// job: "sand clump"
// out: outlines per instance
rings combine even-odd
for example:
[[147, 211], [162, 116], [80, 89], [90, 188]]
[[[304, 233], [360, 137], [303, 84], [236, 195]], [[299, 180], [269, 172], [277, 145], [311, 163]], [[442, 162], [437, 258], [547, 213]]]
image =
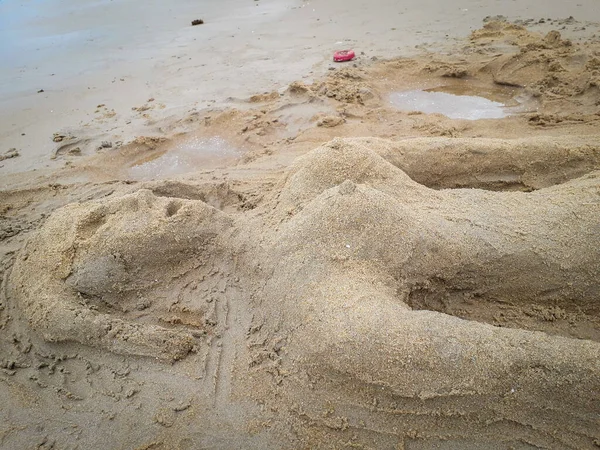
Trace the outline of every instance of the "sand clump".
[[296, 96], [303, 95], [313, 97], [322, 97], [329, 98], [344, 103], [356, 103], [362, 105], [378, 100], [376, 95], [363, 75], [356, 70], [351, 68], [344, 68], [330, 73], [326, 76], [324, 81], [308, 85], [301, 82], [294, 82], [288, 87], [288, 92]]
[[555, 137], [524, 138], [511, 140], [476, 138], [418, 138], [399, 141], [393, 144], [372, 138], [361, 139], [363, 142], [393, 164], [405, 172], [414, 180], [424, 185], [435, 189], [464, 187], [504, 191], [531, 191], [562, 183], [589, 173], [600, 166], [600, 149], [596, 138], [592, 136], [578, 138]]
[[0, 161], [3, 161], [9, 159], [15, 158], [19, 156], [20, 156], [20, 154], [17, 150], [16, 148], [11, 148], [3, 154], [0, 155]]
[[544, 35], [532, 33], [520, 26], [504, 22], [490, 22], [484, 26], [483, 31], [475, 31], [470, 39], [477, 43], [490, 34], [484, 31], [492, 28], [494, 37], [501, 38], [512, 37], [511, 41], [518, 49], [518, 53], [499, 56], [485, 66], [482, 70], [490, 73], [497, 84], [511, 86], [524, 87], [533, 95], [544, 99], [546, 108], [552, 104], [557, 112], [568, 102], [577, 102], [580, 112], [596, 112], [600, 98], [600, 92], [597, 87], [599, 73], [596, 67], [596, 50], [574, 45], [569, 39], [563, 39], [559, 31], [553, 30]]

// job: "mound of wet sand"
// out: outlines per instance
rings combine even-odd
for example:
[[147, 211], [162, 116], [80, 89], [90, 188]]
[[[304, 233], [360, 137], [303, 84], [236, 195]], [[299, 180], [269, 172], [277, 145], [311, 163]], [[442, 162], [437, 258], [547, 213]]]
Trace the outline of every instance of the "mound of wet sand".
[[[150, 355], [170, 359], [179, 359], [191, 351], [193, 342], [190, 334], [164, 328], [152, 323], [144, 324], [143, 317], [155, 317], [170, 313], [176, 317], [179, 310], [185, 316], [203, 316], [202, 307], [188, 305], [185, 290], [192, 290], [190, 272], [209, 265], [219, 253], [214, 241], [216, 236], [228, 228], [230, 220], [219, 211], [200, 201], [157, 197], [146, 189], [133, 194], [107, 202], [70, 205], [58, 211], [48, 220], [40, 233], [28, 243], [14, 269], [13, 289], [33, 327], [50, 342], [75, 341], [126, 354]], [[179, 291], [174, 309], [170, 294], [159, 294], [161, 289]], [[131, 316], [133, 320], [116, 319], [112, 314]], [[184, 317], [174, 323], [188, 323]], [[32, 273], [39, 274], [33, 282]]]
[[[509, 143], [494, 140], [444, 141], [436, 138], [394, 142], [373, 139], [335, 140], [296, 160], [263, 204], [250, 211], [222, 212], [201, 201], [177, 198], [193, 188], [171, 184], [161, 191], [160, 187], [69, 206], [56, 211], [17, 256], [7, 292], [33, 330], [49, 342], [70, 341], [118, 354], [173, 360], [199, 355], [209, 369], [213, 351], [220, 355], [213, 377], [204, 377], [197, 383], [213, 385], [215, 408], [231, 408], [231, 402], [252, 400], [263, 406], [258, 429], [293, 447], [338, 448], [346, 444], [380, 447], [434, 439], [540, 447], [589, 447], [600, 438], [596, 421], [600, 378], [597, 294], [600, 290], [598, 202], [600, 189], [596, 148], [581, 140], [573, 147], [532, 139]], [[478, 168], [475, 176], [460, 172], [454, 180], [431, 161], [437, 148], [444, 159], [454, 157]], [[433, 188], [453, 186], [502, 188], [507, 172], [512, 177], [508, 189], [526, 179], [528, 192], [496, 192], [477, 189], [432, 189], [410, 178], [430, 181]], [[556, 176], [558, 163], [575, 168]], [[496, 155], [487, 166], [478, 163], [484, 155]], [[528, 166], [524, 154], [537, 155]], [[199, 411], [194, 420], [209, 420]]]

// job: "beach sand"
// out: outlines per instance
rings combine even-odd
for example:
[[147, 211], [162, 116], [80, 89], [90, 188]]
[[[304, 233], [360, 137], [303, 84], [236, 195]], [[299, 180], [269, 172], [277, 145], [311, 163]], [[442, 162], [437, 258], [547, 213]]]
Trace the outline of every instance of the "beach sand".
[[[479, 449], [590, 448], [600, 447], [600, 253], [600, 12], [594, 2], [456, 2], [276, 1], [176, 2], [142, 5], [138, 2], [28, 2], [0, 1], [0, 57], [9, 62], [0, 69], [0, 386], [0, 448], [134, 448], [138, 449], [323, 448]], [[353, 47], [358, 57], [349, 63], [333, 63], [333, 51]]]

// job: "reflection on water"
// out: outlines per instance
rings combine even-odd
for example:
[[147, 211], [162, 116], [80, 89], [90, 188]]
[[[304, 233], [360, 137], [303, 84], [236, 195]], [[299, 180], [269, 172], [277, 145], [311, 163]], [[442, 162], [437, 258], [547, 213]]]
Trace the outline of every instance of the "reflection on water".
[[504, 103], [493, 101], [483, 97], [470, 95], [457, 95], [445, 92], [438, 92], [431, 90], [408, 90], [390, 94], [390, 101], [397, 109], [408, 111], [418, 111], [429, 114], [434, 113], [442, 114], [453, 119], [463, 119], [470, 120], [503, 118], [510, 115], [510, 111]]

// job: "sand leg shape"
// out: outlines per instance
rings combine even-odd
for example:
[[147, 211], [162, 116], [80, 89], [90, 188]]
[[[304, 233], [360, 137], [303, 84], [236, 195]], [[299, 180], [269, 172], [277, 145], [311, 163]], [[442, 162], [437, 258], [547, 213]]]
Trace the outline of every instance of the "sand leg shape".
[[[434, 191], [419, 185], [363, 145], [338, 141], [326, 145], [298, 161], [283, 186], [278, 209], [298, 212], [284, 224], [271, 249], [278, 263], [264, 293], [276, 311], [289, 311], [283, 326], [269, 332], [286, 336], [288, 355], [280, 371], [291, 374], [288, 386], [304, 386], [300, 390], [288, 389], [297, 414], [315, 429], [333, 427], [350, 436], [358, 431], [400, 434], [420, 429], [420, 436], [463, 436], [505, 426], [507, 421], [517, 426], [516, 438], [541, 445], [560, 446], [572, 441], [585, 448], [598, 436], [597, 415], [600, 398], [600, 344], [591, 340], [574, 339], [515, 328], [502, 328], [437, 312], [453, 311], [455, 304], [463, 305], [463, 317], [504, 304], [533, 305], [541, 308], [555, 305], [582, 310], [592, 318], [597, 318], [600, 287], [600, 178], [594, 174], [532, 193], [467, 190]], [[338, 422], [321, 413], [326, 409], [336, 410]], [[559, 426], [561, 437], [553, 433]]]

